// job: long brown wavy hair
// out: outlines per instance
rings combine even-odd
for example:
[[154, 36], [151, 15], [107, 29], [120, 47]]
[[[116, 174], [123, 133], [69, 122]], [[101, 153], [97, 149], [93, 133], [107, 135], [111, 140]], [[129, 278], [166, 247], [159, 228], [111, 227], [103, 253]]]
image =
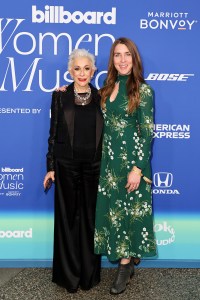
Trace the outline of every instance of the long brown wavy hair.
[[128, 105], [127, 110], [130, 114], [139, 106], [140, 100], [139, 88], [141, 83], [144, 83], [145, 81], [143, 77], [143, 70], [141, 58], [138, 50], [136, 45], [129, 39], [124, 37], [116, 39], [111, 48], [108, 66], [108, 72], [104, 87], [100, 89], [99, 94], [100, 92], [101, 98], [101, 105], [104, 110], [106, 100], [111, 94], [114, 88], [117, 79], [118, 73], [114, 65], [114, 61], [113, 60], [115, 47], [119, 44], [124, 44], [128, 49], [132, 56], [132, 61], [133, 65], [130, 76], [128, 77], [127, 84]]

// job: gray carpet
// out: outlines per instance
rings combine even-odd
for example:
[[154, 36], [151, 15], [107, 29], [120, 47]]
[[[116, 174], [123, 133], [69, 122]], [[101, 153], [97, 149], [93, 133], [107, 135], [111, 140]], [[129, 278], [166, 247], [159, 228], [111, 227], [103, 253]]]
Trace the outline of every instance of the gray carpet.
[[51, 269], [32, 268], [34, 269], [23, 269], [12, 278], [11, 278], [0, 287], [0, 300], [64, 300], [68, 299], [97, 300], [109, 299], [138, 300], [144, 300], [148, 299], [157, 300], [193, 300], [200, 299], [200, 269], [147, 269], [137, 268], [135, 274], [127, 288], [127, 289], [123, 294], [116, 296], [111, 296], [109, 293], [109, 288], [114, 277], [116, 270], [106, 268], [102, 269], [102, 278], [101, 283], [90, 291], [84, 291], [80, 290], [75, 294], [70, 294], [64, 289], [51, 282]]

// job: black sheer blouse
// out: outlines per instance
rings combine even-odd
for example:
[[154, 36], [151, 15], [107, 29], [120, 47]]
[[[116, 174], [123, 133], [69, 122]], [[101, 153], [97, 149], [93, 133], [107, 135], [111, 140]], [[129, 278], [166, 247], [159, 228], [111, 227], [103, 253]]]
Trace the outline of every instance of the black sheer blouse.
[[[83, 105], [77, 101], [75, 100], [75, 111], [74, 128], [73, 151], [74, 151], [73, 155], [74, 159], [79, 160], [89, 161], [94, 159], [94, 157], [96, 149], [95, 142], [96, 144], [96, 106], [92, 98], [87, 101], [90, 102]], [[81, 95], [85, 96], [85, 94], [78, 94]]]

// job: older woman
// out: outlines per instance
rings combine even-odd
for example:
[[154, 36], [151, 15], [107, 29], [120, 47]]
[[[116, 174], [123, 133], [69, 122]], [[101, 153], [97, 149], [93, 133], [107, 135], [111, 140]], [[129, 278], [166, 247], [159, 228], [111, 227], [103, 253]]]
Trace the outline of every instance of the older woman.
[[96, 200], [100, 166], [102, 139], [103, 119], [100, 107], [100, 98], [96, 89], [89, 83], [95, 71], [94, 56], [84, 49], [76, 49], [69, 55], [68, 69], [74, 81], [64, 92], [54, 92], [52, 98], [50, 135], [48, 140], [47, 167], [47, 173], [44, 180], [44, 187], [46, 188], [50, 181], [55, 181], [55, 213], [54, 236], [53, 275], [52, 281], [66, 288], [68, 292], [76, 292], [79, 286], [83, 289], [88, 290], [100, 282], [100, 256], [94, 254], [94, 245], [93, 241], [94, 231]]

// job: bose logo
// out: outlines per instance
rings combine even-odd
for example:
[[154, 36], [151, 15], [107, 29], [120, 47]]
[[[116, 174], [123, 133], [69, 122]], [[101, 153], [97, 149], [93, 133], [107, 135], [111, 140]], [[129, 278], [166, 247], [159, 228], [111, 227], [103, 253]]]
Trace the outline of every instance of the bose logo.
[[163, 188], [167, 188], [171, 187], [173, 181], [173, 177], [172, 173], [164, 172], [158, 172], [160, 173], [155, 173], [153, 179], [155, 188], [156, 187]]
[[174, 74], [158, 73], [150, 73], [146, 79], [144, 80], [161, 81], [187, 81], [187, 80], [190, 76], [194, 76], [194, 74]]
[[75, 22], [73, 23], [78, 24], [85, 22], [87, 24], [101, 24], [103, 20], [103, 22], [108, 25], [112, 24], [116, 24], [116, 8], [114, 7], [113, 6], [111, 12], [105, 12], [107, 13], [102, 12], [88, 11], [84, 13], [80, 11], [75, 11], [72, 13], [68, 11], [64, 10], [64, 6], [52, 6], [46, 5], [45, 7], [45, 11], [39, 10], [37, 8], [35, 4], [33, 7], [32, 5], [32, 22], [35, 23], [43, 23], [41, 22], [50, 23], [63, 23], [67, 24], [71, 22]]

